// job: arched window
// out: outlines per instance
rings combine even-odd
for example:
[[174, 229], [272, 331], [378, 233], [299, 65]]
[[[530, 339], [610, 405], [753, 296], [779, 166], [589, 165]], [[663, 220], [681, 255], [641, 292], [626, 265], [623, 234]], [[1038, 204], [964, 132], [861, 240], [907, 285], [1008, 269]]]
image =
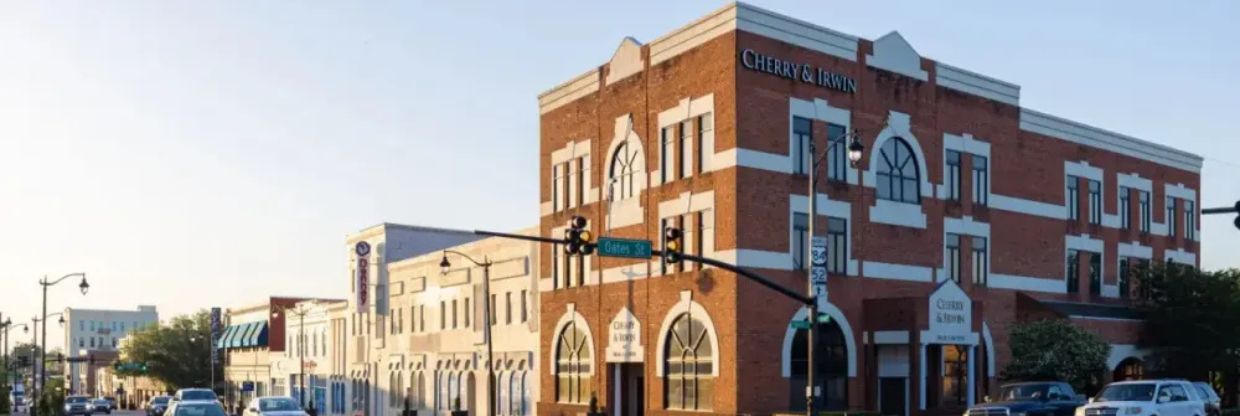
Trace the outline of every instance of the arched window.
[[918, 163], [915, 155], [906, 141], [898, 137], [892, 137], [883, 144], [878, 155], [879, 159], [877, 166], [877, 182], [876, 186], [878, 198], [900, 202], [916, 204], [920, 202], [920, 183]]
[[496, 407], [498, 415], [508, 415], [511, 409], [508, 400], [510, 393], [508, 387], [504, 382], [507, 378], [503, 372], [496, 374], [496, 380], [495, 384], [497, 391], [497, 403]]
[[613, 202], [627, 199], [636, 195], [635, 179], [636, 173], [637, 160], [639, 156], [638, 152], [630, 146], [627, 140], [621, 143], [612, 156], [612, 162], [609, 170], [611, 193]]
[[591, 371], [592, 356], [586, 334], [571, 321], [560, 334], [557, 341], [556, 360], [557, 377], [556, 382], [556, 397], [558, 402], [586, 404], [590, 398], [589, 381], [588, 377]]
[[710, 410], [713, 397], [713, 381], [714, 353], [710, 334], [702, 322], [685, 312], [673, 322], [665, 347], [664, 363], [665, 369], [665, 406], [670, 409], [697, 410]]
[[1120, 362], [1119, 364], [1113, 373], [1113, 381], [1117, 381], [1140, 380], [1144, 379], [1144, 367], [1142, 362], [1139, 358], [1131, 357]]
[[[826, 410], [843, 410], [847, 408], [847, 385], [848, 365], [847, 350], [842, 329], [833, 319], [830, 323], [818, 323], [818, 334], [816, 358], [815, 364], [817, 368], [816, 376], [823, 378], [821, 382], [824, 389]], [[806, 404], [805, 397], [806, 376], [808, 368], [808, 358], [807, 331], [797, 330], [792, 341], [790, 363], [791, 386], [790, 403], [794, 410], [804, 410]]]

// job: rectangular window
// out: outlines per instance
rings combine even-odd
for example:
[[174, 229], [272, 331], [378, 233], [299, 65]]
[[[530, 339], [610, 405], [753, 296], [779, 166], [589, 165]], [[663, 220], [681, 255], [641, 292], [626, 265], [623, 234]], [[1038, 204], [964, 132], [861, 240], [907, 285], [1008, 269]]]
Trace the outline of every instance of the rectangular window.
[[1096, 297], [1101, 295], [1102, 276], [1101, 263], [1101, 254], [1090, 252], [1089, 255], [1089, 268], [1090, 290], [1090, 295]]
[[1120, 187], [1119, 190], [1119, 207], [1121, 218], [1121, 228], [1126, 230], [1131, 229], [1131, 210], [1129, 192], [1129, 188], [1125, 187]]
[[694, 153], [691, 145], [692, 120], [686, 120], [680, 124], [679, 147], [682, 156], [681, 161], [678, 167], [678, 177], [683, 178], [688, 177], [692, 171], [692, 162]]
[[576, 167], [574, 185], [574, 206], [584, 206], [584, 196], [585, 192], [584, 185], [586, 165], [586, 158], [577, 158], [575, 165]]
[[1102, 210], [1101, 182], [1096, 180], [1088, 180], [1089, 204], [1089, 223], [1095, 225], [1101, 224]]
[[[696, 239], [697, 225], [693, 222], [697, 219], [695, 214], [683, 215], [677, 217], [682, 231], [682, 241], [684, 253], [689, 254], [701, 254], [695, 251], [697, 244]], [[687, 268], [691, 269], [692, 267], [690, 262], [683, 261], [677, 265], [677, 272]]]
[[563, 287], [561, 280], [560, 265], [561, 247], [556, 245], [550, 245], [550, 266], [553, 285], [553, 289], [558, 289]]
[[669, 126], [661, 129], [661, 156], [660, 165], [661, 183], [667, 183], [674, 180], [673, 173], [675, 162], [675, 155], [674, 150], [675, 146], [674, 137], [674, 126]]
[[1176, 227], [1177, 216], [1176, 215], [1176, 199], [1172, 197], [1167, 197], [1166, 202], [1165, 215], [1164, 220], [1167, 225], [1167, 235], [1173, 238], [1176, 237], [1177, 232]]
[[1195, 201], [1187, 200], [1186, 199], [1184, 207], [1185, 222], [1184, 231], [1186, 238], [1190, 240], [1195, 240], [1196, 236], [1196, 218]]
[[1066, 177], [1066, 203], [1068, 219], [1073, 222], [1077, 221], [1079, 218], [1080, 205], [1079, 200], [1078, 177], [1070, 175]]
[[809, 248], [808, 233], [808, 215], [803, 213], [794, 213], [793, 217], [792, 232], [792, 255], [794, 270], [804, 270], [808, 267], [807, 256]]
[[552, 164], [552, 180], [551, 189], [552, 211], [559, 211], [561, 204], [560, 200], [562, 197], [559, 192], [560, 186], [560, 182], [562, 178], [561, 165], [559, 164]]
[[520, 293], [520, 318], [522, 323], [527, 322], [528, 320], [527, 297], [527, 290], [522, 290]]
[[473, 311], [471, 308], [471, 298], [467, 297], [464, 300], [463, 321], [464, 327], [469, 328], [471, 324], [471, 316]]
[[1079, 293], [1079, 252], [1076, 250], [1068, 250], [1066, 262], [1066, 274], [1065, 278], [1067, 287], [1067, 293]]
[[847, 157], [846, 159], [847, 147], [845, 141], [846, 131], [844, 126], [829, 123], [827, 124], [828, 146], [828, 180], [837, 181], [846, 181], [846, 175]]
[[961, 279], [960, 268], [961, 259], [960, 244], [960, 234], [948, 233], [945, 236], [945, 246], [946, 256], [944, 268], [949, 278], [959, 284]]
[[1140, 231], [1143, 233], [1148, 233], [1151, 227], [1152, 217], [1151, 196], [1149, 191], [1138, 191], [1138, 198], [1140, 221]]
[[451, 303], [452, 313], [452, 328], [454, 329], [458, 328], [458, 304], [456, 299], [453, 299]]
[[708, 113], [697, 117], [698, 133], [696, 151], [697, 156], [696, 160], [697, 172], [707, 172], [711, 170], [710, 162], [715, 151], [714, 137], [713, 132], [713, 115]]
[[513, 305], [512, 292], [506, 292], [505, 315], [505, 324], [512, 324], [512, 307]]
[[447, 327], [447, 319], [448, 311], [446, 301], [441, 301], [441, 330], [445, 330]]
[[971, 241], [972, 245], [971, 249], [972, 253], [972, 277], [974, 285], [981, 286], [986, 286], [988, 282], [988, 254], [987, 239], [983, 237], [973, 237]]
[[497, 316], [497, 294], [490, 294], [490, 303], [489, 308], [490, 322], [492, 326], [498, 323]]
[[973, 192], [972, 199], [974, 204], [984, 206], [988, 204], [988, 194], [989, 190], [988, 183], [988, 159], [982, 156], [972, 155], [972, 170]]
[[418, 310], [419, 324], [419, 329], [421, 332], [425, 332], [425, 314], [424, 305], [419, 305]]
[[799, 175], [803, 175], [808, 174], [810, 166], [810, 160], [812, 156], [809, 152], [810, 141], [812, 137], [812, 123], [810, 119], [799, 117], [793, 117], [792, 151], [793, 173]]
[[846, 274], [847, 256], [847, 221], [842, 218], [829, 217], [827, 226], [828, 230], [828, 246], [827, 269], [829, 273], [842, 274]]
[[954, 201], [960, 201], [961, 173], [961, 156], [960, 152], [952, 150], [947, 150], [945, 155], [947, 168], [945, 173], [946, 177], [947, 199]]
[[1128, 257], [1121, 257], [1119, 267], [1117, 271], [1118, 296], [1125, 299], [1129, 297], [1129, 282], [1133, 272], [1131, 269], [1133, 264]]
[[714, 252], [714, 218], [713, 209], [706, 209], [700, 212], [701, 234], [699, 247], [703, 256]]

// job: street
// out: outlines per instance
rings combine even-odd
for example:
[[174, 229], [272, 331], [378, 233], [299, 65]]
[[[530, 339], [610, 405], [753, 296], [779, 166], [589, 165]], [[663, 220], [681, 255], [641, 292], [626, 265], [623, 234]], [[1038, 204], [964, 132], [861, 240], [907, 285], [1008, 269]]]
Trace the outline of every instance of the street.
[[[143, 416], [146, 414], [141, 410], [116, 410], [111, 413], [112, 416]], [[28, 415], [28, 412], [19, 412], [13, 414], [17, 415]]]

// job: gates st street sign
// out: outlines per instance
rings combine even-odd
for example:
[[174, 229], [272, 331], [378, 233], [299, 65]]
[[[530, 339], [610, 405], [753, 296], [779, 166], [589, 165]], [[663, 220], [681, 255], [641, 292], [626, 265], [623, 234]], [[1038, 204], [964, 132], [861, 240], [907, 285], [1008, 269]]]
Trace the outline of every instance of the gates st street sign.
[[600, 256], [649, 259], [652, 254], [652, 242], [648, 240], [625, 239], [605, 237], [600, 237], [596, 247]]

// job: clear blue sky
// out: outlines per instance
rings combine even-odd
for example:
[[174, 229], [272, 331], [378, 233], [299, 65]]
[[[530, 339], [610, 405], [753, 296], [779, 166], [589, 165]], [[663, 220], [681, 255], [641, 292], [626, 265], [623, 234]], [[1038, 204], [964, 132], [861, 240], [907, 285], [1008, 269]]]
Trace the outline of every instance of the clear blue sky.
[[[0, 3], [0, 311], [26, 321], [38, 311], [37, 277], [85, 270], [95, 286], [85, 298], [70, 286], [53, 288], [50, 306], [130, 308], [137, 304], [156, 304], [164, 317], [209, 306], [249, 303], [269, 294], [344, 297], [347, 289], [344, 234], [381, 221], [467, 228], [515, 229], [536, 223], [537, 93], [607, 60], [624, 35], [646, 42], [723, 5], [719, 2], [443, 2], [229, 1], [27, 2]], [[1240, 3], [1225, 0], [1192, 2], [1193, 7], [1141, 1], [1032, 2], [753, 1], [758, 5], [871, 40], [896, 29], [923, 55], [1022, 85], [1023, 105], [1205, 155], [1204, 206], [1229, 205], [1240, 196], [1240, 90], [1236, 68], [1240, 68]], [[1227, 215], [1203, 221], [1204, 267], [1236, 267], [1240, 235]]]

